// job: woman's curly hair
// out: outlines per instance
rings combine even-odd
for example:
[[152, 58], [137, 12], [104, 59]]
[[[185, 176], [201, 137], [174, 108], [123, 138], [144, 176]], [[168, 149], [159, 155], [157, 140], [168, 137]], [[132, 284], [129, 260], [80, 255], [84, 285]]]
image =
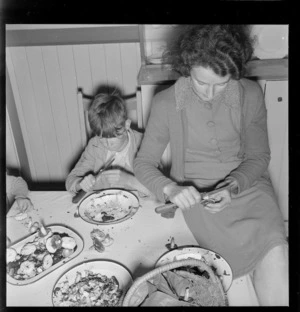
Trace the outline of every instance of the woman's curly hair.
[[186, 77], [190, 75], [190, 70], [195, 66], [210, 67], [217, 75], [224, 76], [230, 74], [232, 79], [238, 80], [244, 76], [245, 72], [245, 66], [247, 62], [251, 57], [253, 53], [253, 40], [250, 35], [249, 28], [247, 25], [218, 25], [210, 24], [208, 25], [179, 25], [174, 34], [175, 40], [170, 40], [169, 45], [163, 55], [164, 63], [169, 63], [175, 71]]

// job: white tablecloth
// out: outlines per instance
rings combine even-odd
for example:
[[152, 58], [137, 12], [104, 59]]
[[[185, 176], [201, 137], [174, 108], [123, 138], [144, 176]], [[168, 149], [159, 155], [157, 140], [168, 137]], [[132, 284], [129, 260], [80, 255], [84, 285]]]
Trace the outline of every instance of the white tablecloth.
[[[46, 226], [53, 224], [66, 225], [80, 234], [84, 241], [84, 249], [78, 256], [36, 282], [23, 286], [17, 286], [7, 283], [7, 290], [6, 294], [7, 306], [52, 306], [52, 290], [58, 278], [71, 267], [86, 260], [101, 259], [112, 260], [122, 263], [131, 273], [134, 279], [153, 269], [158, 258], [167, 251], [166, 245], [173, 236], [178, 246], [197, 244], [192, 234], [186, 225], [181, 211], [177, 210], [174, 219], [166, 219], [155, 213], [154, 208], [161, 204], [152, 200], [140, 198], [141, 207], [133, 217], [119, 224], [101, 226], [88, 223], [80, 218], [73, 218], [77, 206], [71, 202], [71, 196], [68, 192], [60, 191], [34, 191], [29, 194], [35, 209], [27, 213], [35, 222], [41, 219]], [[228, 298], [230, 306], [257, 306], [258, 302], [249, 276], [244, 276], [234, 280], [228, 292]], [[23, 221], [16, 221], [14, 217], [9, 217], [18, 213], [15, 204], [7, 215], [7, 235], [12, 243], [30, 234]], [[94, 228], [98, 228], [109, 234], [115, 241], [101, 253], [89, 248], [93, 245], [89, 234]]]

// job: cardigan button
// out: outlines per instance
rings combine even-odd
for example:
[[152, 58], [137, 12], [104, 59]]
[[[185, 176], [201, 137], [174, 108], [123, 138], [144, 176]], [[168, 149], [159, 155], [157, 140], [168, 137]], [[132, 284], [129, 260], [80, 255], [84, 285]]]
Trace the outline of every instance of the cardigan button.
[[217, 139], [214, 138], [210, 140], [210, 143], [216, 145], [217, 143]]
[[204, 104], [204, 107], [207, 109], [211, 110], [212, 108], [212, 104], [207, 102], [207, 103]]

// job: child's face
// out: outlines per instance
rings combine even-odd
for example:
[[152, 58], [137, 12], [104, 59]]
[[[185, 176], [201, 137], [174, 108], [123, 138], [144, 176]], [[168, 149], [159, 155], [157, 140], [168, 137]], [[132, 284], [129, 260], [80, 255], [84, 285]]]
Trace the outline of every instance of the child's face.
[[122, 150], [126, 145], [128, 141], [128, 133], [125, 128], [124, 131], [124, 132], [118, 136], [117, 137], [107, 138], [101, 138], [100, 140], [101, 144], [107, 148], [108, 150], [118, 152]]
[[127, 144], [129, 139], [128, 136], [128, 131], [127, 131], [130, 127], [130, 120], [128, 123], [126, 120], [125, 125], [125, 126], [123, 130], [118, 136], [110, 138], [100, 138], [100, 141], [102, 145], [106, 148], [111, 151], [118, 152], [122, 151]]

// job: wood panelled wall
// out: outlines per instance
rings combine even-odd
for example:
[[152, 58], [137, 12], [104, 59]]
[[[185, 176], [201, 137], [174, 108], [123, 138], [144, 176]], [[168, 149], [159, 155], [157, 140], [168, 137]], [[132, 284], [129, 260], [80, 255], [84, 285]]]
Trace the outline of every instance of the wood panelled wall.
[[6, 63], [11, 84], [15, 103], [19, 119], [33, 182], [41, 182], [64, 181], [67, 175], [82, 152], [82, 136], [86, 135], [80, 130], [80, 119], [83, 112], [77, 101], [77, 88], [83, 88], [84, 93], [94, 95], [101, 85], [110, 85], [119, 88], [125, 95], [135, 93], [137, 86], [137, 76], [141, 63], [139, 42], [126, 43], [36, 46], [18, 47], [6, 47]]

